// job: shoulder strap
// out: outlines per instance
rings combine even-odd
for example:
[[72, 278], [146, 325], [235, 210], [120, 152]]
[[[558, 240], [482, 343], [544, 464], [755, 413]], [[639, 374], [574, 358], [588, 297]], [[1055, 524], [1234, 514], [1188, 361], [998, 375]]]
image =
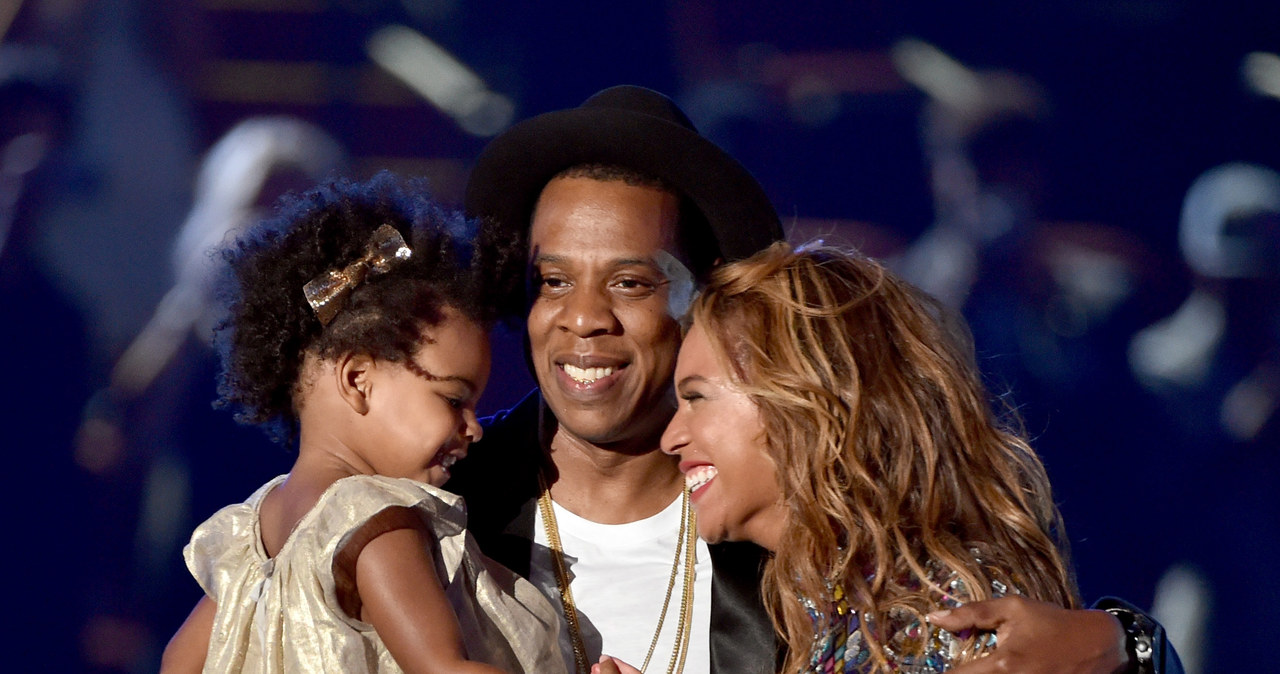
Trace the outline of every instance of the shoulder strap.
[[729, 542], [709, 545], [713, 567], [710, 649], [712, 673], [720, 674], [738, 673], [749, 674], [768, 674], [779, 670], [781, 652], [770, 620], [763, 604], [760, 587], [761, 575], [767, 554], [764, 549], [750, 543]]

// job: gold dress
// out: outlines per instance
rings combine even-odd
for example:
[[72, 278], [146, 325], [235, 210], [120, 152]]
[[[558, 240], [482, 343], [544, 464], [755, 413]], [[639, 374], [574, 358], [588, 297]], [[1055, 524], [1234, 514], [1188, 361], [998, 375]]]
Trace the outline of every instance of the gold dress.
[[334, 572], [335, 553], [370, 519], [387, 508], [406, 507], [419, 511], [439, 541], [434, 553], [439, 579], [459, 620], [467, 657], [514, 672], [566, 672], [557, 642], [561, 623], [557, 612], [532, 584], [482, 555], [465, 528], [466, 514], [461, 497], [416, 481], [378, 476], [354, 476], [341, 479], [328, 488], [311, 511], [300, 520], [276, 556], [269, 559], [260, 540], [259, 509], [264, 496], [287, 476], [279, 476], [256, 491], [246, 502], [225, 507], [197, 528], [183, 554], [189, 569], [217, 607], [204, 672], [401, 672], [372, 626], [347, 615], [338, 603]]

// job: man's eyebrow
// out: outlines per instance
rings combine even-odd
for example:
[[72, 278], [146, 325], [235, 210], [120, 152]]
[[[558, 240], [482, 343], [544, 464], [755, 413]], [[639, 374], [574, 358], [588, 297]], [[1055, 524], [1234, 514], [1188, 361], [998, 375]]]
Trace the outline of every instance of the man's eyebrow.
[[656, 269], [658, 266], [655, 259], [651, 258], [622, 258], [613, 261], [613, 266], [619, 266], [642, 265], [653, 267]]
[[[627, 257], [614, 259], [609, 261], [609, 265], [613, 267], [640, 265], [651, 267], [660, 270], [658, 265], [655, 259], [651, 257], [646, 258], [642, 257]], [[569, 262], [572, 258], [562, 255], [538, 253], [534, 257], [530, 263], [535, 265], [543, 263], [556, 264], [563, 264]]]
[[542, 253], [540, 252], [535, 254], [530, 264], [549, 263], [564, 263], [569, 259], [564, 256]]

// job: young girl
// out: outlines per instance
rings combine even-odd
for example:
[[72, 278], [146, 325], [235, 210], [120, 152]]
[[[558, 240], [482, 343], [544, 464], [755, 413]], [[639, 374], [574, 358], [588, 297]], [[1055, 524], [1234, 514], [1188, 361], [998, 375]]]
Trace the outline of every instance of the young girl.
[[960, 637], [928, 626], [926, 615], [961, 604], [1013, 593], [1070, 608], [1077, 605], [1075, 586], [1057, 539], [1062, 524], [1042, 465], [1021, 434], [997, 421], [970, 352], [939, 318], [932, 301], [870, 260], [834, 249], [793, 250], [780, 243], [746, 260], [721, 267], [692, 307], [693, 324], [682, 346], [674, 378], [680, 406], [662, 439], [662, 450], [679, 455], [702, 537], [709, 541], [752, 540], [773, 552], [764, 572], [764, 597], [787, 647], [785, 672], [940, 672], [990, 650], [991, 635]]
[[519, 255], [484, 240], [463, 251], [464, 224], [382, 175], [367, 184], [337, 183], [317, 189], [284, 206], [279, 216], [250, 232], [226, 254], [236, 285], [227, 320], [221, 402], [240, 407], [239, 420], [270, 426], [277, 435], [297, 442], [298, 458], [289, 473], [271, 480], [242, 504], [226, 507], [197, 528], [183, 556], [206, 594], [166, 648], [164, 671], [356, 671], [564, 672], [557, 645], [558, 615], [532, 585], [482, 556], [466, 532], [462, 499], [440, 489], [452, 465], [482, 433], [474, 412], [490, 366], [486, 324], [498, 309], [490, 298], [508, 296], [502, 284], [519, 277]]

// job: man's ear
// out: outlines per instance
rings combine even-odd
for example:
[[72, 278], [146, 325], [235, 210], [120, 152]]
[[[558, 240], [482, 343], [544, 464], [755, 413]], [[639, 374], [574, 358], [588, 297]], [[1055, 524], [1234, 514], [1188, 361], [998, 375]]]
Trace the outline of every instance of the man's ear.
[[347, 353], [339, 358], [335, 366], [334, 374], [339, 395], [357, 414], [366, 415], [369, 410], [369, 397], [372, 391], [373, 381], [372, 373], [376, 366], [375, 360], [368, 354], [363, 352]]

